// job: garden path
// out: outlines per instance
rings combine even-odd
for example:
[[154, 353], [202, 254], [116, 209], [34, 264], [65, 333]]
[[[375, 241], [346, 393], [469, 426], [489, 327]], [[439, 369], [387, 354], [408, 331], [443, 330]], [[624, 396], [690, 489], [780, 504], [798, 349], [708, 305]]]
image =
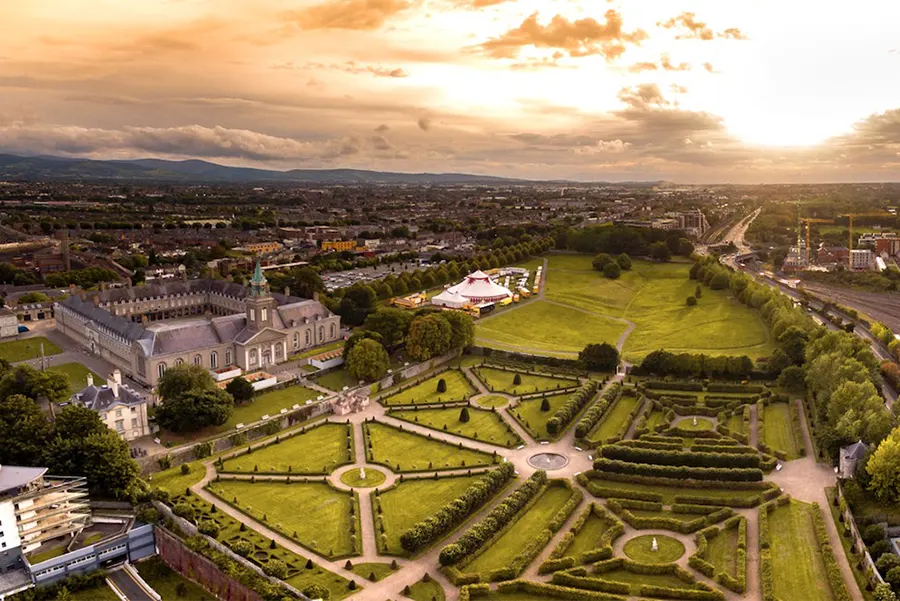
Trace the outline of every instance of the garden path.
[[750, 418], [748, 436], [749, 445], [755, 448], [758, 448], [758, 435], [757, 431], [758, 415], [757, 407], [755, 403], [750, 403]]

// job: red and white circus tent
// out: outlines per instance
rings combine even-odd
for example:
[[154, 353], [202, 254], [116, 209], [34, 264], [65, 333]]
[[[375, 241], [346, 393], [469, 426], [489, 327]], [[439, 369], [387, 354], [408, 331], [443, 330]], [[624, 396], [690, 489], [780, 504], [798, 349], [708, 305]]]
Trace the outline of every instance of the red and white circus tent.
[[460, 283], [450, 287], [444, 292], [455, 297], [461, 297], [473, 304], [479, 304], [491, 302], [497, 302], [507, 298], [512, 298], [513, 294], [510, 290], [496, 283], [486, 274], [480, 270], [470, 274]]

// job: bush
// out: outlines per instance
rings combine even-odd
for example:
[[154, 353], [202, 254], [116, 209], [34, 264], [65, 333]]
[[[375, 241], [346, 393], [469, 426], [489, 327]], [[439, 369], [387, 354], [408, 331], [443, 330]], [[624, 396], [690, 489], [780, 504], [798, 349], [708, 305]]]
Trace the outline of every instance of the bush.
[[745, 482], [762, 482], [763, 474], [759, 468], [720, 468], [660, 465], [643, 464], [603, 458], [594, 461], [594, 469], [601, 472], [657, 477], [679, 480], [688, 479]]
[[241, 538], [230, 545], [231, 550], [235, 553], [243, 557], [248, 557], [252, 552], [254, 550], [254, 546], [248, 540]]
[[862, 533], [862, 538], [866, 545], [871, 545], [878, 541], [886, 538], [886, 533], [884, 528], [878, 524], [872, 524], [865, 528]]
[[330, 598], [330, 591], [325, 587], [319, 584], [309, 584], [301, 591], [305, 596], [311, 599], [321, 599], [324, 601], [328, 601]]
[[688, 296], [686, 300], [687, 307], [688, 306], [696, 306], [698, 303], [697, 298], [693, 296]]
[[618, 279], [621, 275], [621, 269], [618, 264], [614, 262], [609, 262], [603, 269], [603, 273], [606, 278], [613, 279]]
[[446, 382], [444, 378], [440, 378], [438, 382], [437, 387], [437, 392], [440, 393], [445, 393], [447, 390], [447, 386]]
[[288, 571], [288, 567], [283, 561], [276, 559], [270, 559], [263, 567], [264, 572], [268, 575], [280, 579], [284, 579], [287, 575]]
[[182, 464], [180, 470], [182, 475], [186, 475], [190, 473], [190, 465], [186, 463]]
[[521, 375], [517, 373], [514, 375], [513, 384], [515, 386], [520, 386], [522, 382]]
[[195, 511], [193, 506], [186, 502], [179, 502], [173, 507], [173, 511], [176, 515], [185, 519], [189, 521], [193, 521], [195, 516]]
[[579, 389], [564, 405], [560, 407], [551, 419], [547, 424], [547, 429], [550, 434], [555, 434], [562, 430], [594, 396], [599, 385], [597, 381], [590, 381]]
[[201, 534], [215, 538], [218, 536], [219, 530], [219, 526], [215, 521], [211, 520], [204, 520], [199, 523], [198, 530]]
[[460, 412], [459, 421], [463, 423], [468, 423], [470, 420], [470, 416], [469, 412], [468, 407], [463, 407]]
[[550, 402], [548, 398], [544, 397], [541, 402], [540, 409], [543, 412], [548, 412], [551, 408]]
[[617, 401], [622, 391], [622, 384], [617, 382], [605, 391], [599, 400], [588, 409], [576, 425], [575, 430], [575, 437], [582, 439], [586, 437], [603, 416], [607, 410], [613, 403]]

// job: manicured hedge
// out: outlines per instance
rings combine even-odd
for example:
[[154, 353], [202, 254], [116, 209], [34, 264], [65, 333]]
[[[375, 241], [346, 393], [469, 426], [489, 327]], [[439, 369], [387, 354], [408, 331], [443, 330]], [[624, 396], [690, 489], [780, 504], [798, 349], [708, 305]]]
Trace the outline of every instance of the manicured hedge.
[[[670, 488], [699, 489], [758, 490], [766, 500], [777, 497], [779, 493], [779, 488], [771, 482], [757, 481], [753, 482], [682, 479], [613, 472], [601, 472], [592, 469], [577, 475], [576, 479], [581, 485], [591, 490], [597, 486], [602, 488], [603, 484], [594, 484], [593, 479], [602, 479], [611, 481], [670, 487]], [[611, 496], [622, 498], [624, 496], [620, 493]]]
[[703, 391], [703, 383], [687, 381], [671, 381], [649, 380], [642, 383], [644, 386], [650, 389], [676, 390], [687, 391]]
[[601, 419], [607, 410], [618, 398], [622, 392], [622, 384], [618, 382], [612, 385], [603, 393], [598, 401], [588, 409], [576, 425], [575, 430], [575, 437], [579, 439], [585, 438]]
[[[539, 574], [548, 573], [573, 567], [577, 563], [590, 563], [612, 557], [612, 542], [625, 532], [623, 524], [617, 519], [604, 507], [595, 503], [591, 503], [587, 510], [582, 513], [551, 553], [548, 560], [539, 567]], [[566, 555], [566, 551], [571, 545], [575, 537], [584, 527], [588, 519], [593, 515], [612, 524], [603, 533], [597, 543], [597, 548], [582, 553], [577, 557]]]
[[609, 459], [652, 465], [684, 467], [724, 468], [759, 468], [760, 460], [758, 454], [710, 452], [681, 451], [654, 449], [645, 449], [618, 444], [604, 446], [601, 451], [602, 457]]
[[514, 520], [521, 509], [542, 490], [547, 481], [546, 472], [539, 470], [491, 511], [488, 515], [472, 526], [454, 543], [447, 545], [441, 550], [439, 559], [442, 566], [451, 566], [458, 563], [473, 553], [499, 530], [504, 526]]
[[679, 480], [684, 479], [749, 482], [758, 482], [763, 480], [763, 472], [758, 468], [724, 468], [681, 466], [646, 464], [604, 458], [600, 458], [594, 461], [594, 469], [601, 472], [610, 473], [630, 474]]
[[[546, 583], [540, 583], [521, 581], [512, 581], [499, 584], [497, 589], [501, 594], [514, 593], [518, 592], [555, 599], [577, 601], [623, 601], [622, 597], [601, 592], [589, 591]], [[510, 601], [515, 601], [515, 596], [510, 596]], [[465, 601], [461, 595], [459, 601]]]
[[[721, 530], [713, 526], [703, 529], [696, 534], [695, 539], [697, 546], [697, 552], [689, 558], [688, 563], [691, 567], [733, 591], [742, 594], [746, 591], [747, 520], [741, 516], [735, 516], [723, 523]], [[714, 566], [705, 559], [708, 548], [708, 540], [720, 535], [730, 528], [736, 528], [738, 533], [736, 556], [737, 575], [733, 576], [725, 572], [717, 572]]]
[[594, 396], [599, 386], [598, 382], [592, 380], [583, 386], [564, 404], [557, 410], [553, 417], [549, 419], [546, 426], [547, 430], [550, 434], [555, 434], [562, 431], [591, 400]]
[[730, 508], [710, 506], [673, 506], [671, 513], [692, 514], [704, 514], [688, 522], [664, 515], [656, 516], [637, 516], [630, 509], [635, 509], [643, 511], [662, 511], [662, 504], [620, 499], [608, 499], [607, 507], [635, 529], [665, 529], [685, 534], [695, 532], [707, 526], [732, 516], [734, 512]]
[[683, 443], [659, 442], [642, 439], [629, 439], [618, 442], [617, 445], [645, 449], [666, 450], [679, 451], [684, 449]]
[[490, 471], [476, 481], [458, 497], [424, 520], [414, 525], [401, 535], [400, 540], [402, 546], [407, 552], [414, 554], [427, 547], [453, 530], [470, 517], [471, 514], [489, 500], [513, 478], [515, 471], [513, 465], [507, 462], [502, 464], [496, 469]]
[[710, 382], [706, 388], [708, 392], [742, 393], [746, 393], [761, 394], [765, 389], [765, 387], [761, 385], [749, 385], [721, 382]]
[[839, 564], [835, 556], [833, 547], [831, 546], [823, 515], [823, 509], [816, 502], [812, 511], [812, 519], [815, 532], [819, 541], [826, 572], [833, 597], [835, 601], [850, 601], [851, 597], [846, 587]]

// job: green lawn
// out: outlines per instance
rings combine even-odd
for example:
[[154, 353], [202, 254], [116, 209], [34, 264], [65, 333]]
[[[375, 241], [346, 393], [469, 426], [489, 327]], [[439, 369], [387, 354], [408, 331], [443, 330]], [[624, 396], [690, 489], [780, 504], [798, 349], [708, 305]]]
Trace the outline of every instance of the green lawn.
[[[656, 493], [662, 495], [662, 503], [669, 505], [675, 503], [675, 496], [703, 496], [712, 499], [726, 499], [730, 497], [737, 497], [750, 499], [761, 495], [766, 489], [700, 489], [643, 484], [602, 479], [593, 477], [588, 483], [588, 489], [593, 493], [598, 486], [615, 491], [623, 491], [623, 498], [628, 491], [633, 491], [647, 493]], [[723, 506], [728, 504], [722, 501]]]
[[626, 329], [626, 324], [609, 318], [591, 315], [571, 307], [557, 305], [541, 300], [533, 300], [522, 306], [476, 323], [476, 339], [479, 344], [489, 347], [550, 356], [575, 357], [587, 344], [597, 341], [609, 341], [614, 343]]
[[613, 406], [607, 410], [600, 422], [587, 436], [587, 440], [592, 443], [599, 443], [616, 436], [620, 430], [628, 420], [631, 413], [637, 406], [639, 401], [638, 397], [623, 394]]
[[413, 525], [432, 515], [441, 508], [458, 497], [477, 480], [479, 476], [460, 476], [437, 479], [415, 479], [407, 480], [380, 494], [386, 538], [386, 548], [379, 550], [383, 553], [395, 555], [407, 555], [400, 543], [400, 536]]
[[302, 359], [311, 357], [330, 351], [343, 347], [346, 341], [340, 340], [334, 342], [309, 349], [300, 353], [290, 356], [290, 360]]
[[239, 510], [310, 549], [327, 557], [332, 557], [357, 554], [361, 548], [361, 543], [352, 541], [351, 528], [358, 532], [357, 524], [358, 508], [356, 501], [350, 493], [336, 490], [324, 483], [297, 483], [233, 481], [222, 480], [210, 484], [209, 491], [228, 502], [233, 503], [236, 496]]
[[593, 511], [589, 510], [590, 514], [581, 530], [575, 536], [571, 544], [566, 550], [565, 555], [577, 557], [582, 553], [598, 548], [601, 536], [614, 524], [611, 521], [597, 516]]
[[41, 354], [40, 348], [43, 342], [44, 355], [48, 356], [62, 353], [62, 349], [45, 337], [33, 337], [25, 339], [16, 340], [0, 343], [0, 358], [12, 363], [22, 361], [39, 358]]
[[95, 386], [100, 386], [105, 384], [106, 380], [80, 363], [71, 362], [52, 366], [47, 371], [64, 375], [69, 380], [69, 385], [73, 393], [79, 392], [87, 386], [87, 376], [92, 375]]
[[[623, 551], [625, 555], [632, 560], [641, 563], [658, 564], [674, 562], [683, 556], [685, 551], [684, 545], [676, 539], [662, 535], [640, 535], [629, 540], [625, 543]], [[658, 548], [654, 551], [652, 546], [655, 539]]]
[[737, 413], [739, 414], [729, 416], [729, 418], [726, 424], [727, 428], [733, 432], [738, 433], [746, 434], [744, 427], [743, 417], [741, 413]]
[[475, 401], [479, 406], [486, 408], [502, 407], [508, 404], [511, 401], [506, 397], [498, 395], [487, 395], [480, 398]]
[[[480, 366], [471, 370], [491, 391], [517, 395], [522, 395], [540, 392], [547, 392], [579, 385], [577, 380], [564, 378], [557, 378], [533, 373], [515, 372], [484, 366]], [[520, 378], [520, 384], [515, 384], [516, 376]]]
[[466, 448], [423, 436], [409, 431], [402, 431], [391, 426], [375, 422], [366, 424], [363, 429], [367, 432], [366, 444], [369, 449], [371, 463], [386, 465], [395, 472], [423, 471], [432, 469], [437, 470], [487, 466], [493, 463], [491, 454]]
[[388, 412], [390, 417], [414, 423], [424, 427], [446, 432], [500, 446], [509, 448], [517, 446], [523, 442], [519, 436], [504, 420], [498, 412], [472, 407], [468, 407], [469, 422], [460, 422], [461, 407], [450, 407], [448, 408], [412, 410], [399, 410]]
[[410, 591], [409, 598], [415, 601], [443, 601], [446, 599], [444, 589], [436, 582], [432, 580], [428, 582], [420, 581], [410, 586]]
[[[172, 570], [157, 557], [151, 558], [134, 564], [141, 577], [162, 597], [162, 601], [178, 601], [182, 599], [189, 599], [193, 601], [215, 600], [216, 596]], [[183, 586], [183, 591], [178, 591], [179, 583]], [[181, 596], [177, 592], [182, 592]]]
[[650, 351], [662, 348], [670, 351], [733, 355], [769, 356], [774, 348], [767, 328], [757, 313], [732, 298], [730, 290], [714, 291], [705, 286], [697, 307], [686, 307], [685, 299], [693, 294], [698, 282], [688, 279], [690, 262], [659, 263], [635, 260], [631, 271], [623, 272], [619, 280], [610, 280], [592, 269], [590, 255], [554, 255], [549, 258], [546, 289], [546, 302], [539, 301], [477, 324], [476, 336], [482, 344], [545, 354], [577, 353], [589, 342], [608, 342], [614, 345], [626, 326], [609, 318], [627, 319], [635, 324], [635, 329], [626, 340], [623, 355], [629, 361], [638, 361]]
[[345, 387], [353, 387], [358, 386], [359, 382], [353, 379], [345, 369], [342, 368], [331, 371], [324, 375], [314, 378], [315, 383], [321, 386], [337, 392], [341, 391]]
[[785, 505], [776, 507], [768, 516], [768, 525], [771, 542], [772, 566], [775, 596], [782, 601], [833, 601], [833, 596], [831, 592], [818, 540], [815, 533], [810, 512], [816, 510], [815, 506], [796, 501], [792, 501]]
[[720, 529], [718, 534], [708, 540], [707, 552], [703, 558], [715, 567], [717, 572], [725, 573], [735, 577], [737, 576], [737, 549], [739, 529], [736, 526], [731, 528]]
[[[382, 399], [381, 403], [386, 406], [424, 404], [466, 400], [477, 392], [475, 388], [460, 370], [451, 369], [427, 379], [407, 389]], [[441, 379], [445, 381], [446, 391], [442, 393], [438, 392], [438, 386]]]
[[30, 563], [34, 565], [62, 555], [66, 552], [66, 544], [60, 544], [46, 550], [40, 550], [40, 548], [35, 552], [28, 555], [29, 564]]
[[[360, 563], [352, 565], [352, 571], [363, 579], [376, 582], [388, 576], [394, 572], [390, 563]], [[370, 576], [374, 575], [374, 581]]]
[[352, 439], [352, 425], [325, 422], [320, 425], [310, 428], [304, 433], [295, 435], [259, 450], [254, 450], [249, 454], [243, 453], [235, 457], [225, 460], [223, 472], [262, 473], [273, 473], [320, 474], [329, 473], [339, 466], [353, 462]]
[[550, 522], [559, 511], [572, 496], [572, 491], [566, 487], [550, 485], [546, 487], [538, 499], [525, 513], [521, 515], [507, 531], [491, 543], [489, 547], [462, 568], [465, 573], [487, 573], [500, 568], [507, 567], [525, 548], [535, 538], [548, 528]]
[[647, 421], [647, 427], [652, 430], [657, 426], [664, 424], [665, 412], [659, 409], [654, 409], [648, 414]]
[[284, 408], [291, 409], [294, 404], [303, 405], [306, 400], [315, 399], [322, 393], [299, 385], [297, 386], [290, 386], [274, 391], [264, 392], [254, 397], [251, 402], [237, 405], [230, 419], [221, 429], [223, 430], [232, 429], [239, 423], [248, 424], [262, 419], [263, 415], [275, 416]]
[[103, 584], [95, 587], [74, 592], [69, 597], [71, 601], [120, 601], [119, 597], [115, 594], [111, 588], [104, 582]]
[[711, 420], [699, 417], [696, 420], [696, 426], [693, 421], [692, 417], [675, 422], [675, 426], [681, 429], [691, 431], [713, 430], [713, 423]]
[[547, 431], [546, 424], [554, 415], [559, 408], [572, 398], [573, 394], [556, 395], [547, 397], [550, 406], [548, 411], [541, 411], [542, 398], [537, 398], [520, 401], [515, 408], [511, 407], [506, 410], [535, 440], [551, 440], [562, 434], [552, 435]]
[[341, 482], [351, 488], [371, 488], [379, 486], [385, 481], [386, 477], [383, 472], [374, 468], [370, 467], [364, 471], [366, 477], [360, 478], [360, 469], [351, 469], [344, 473], [340, 478]]
[[794, 432], [790, 414], [790, 406], [786, 403], [770, 403], [764, 409], [764, 441], [769, 447], [786, 453], [789, 460], [800, 457], [800, 452]]
[[595, 576], [607, 581], [620, 582], [631, 585], [631, 594], [636, 595], [641, 585], [648, 585], [664, 587], [675, 589], [683, 589], [694, 590], [700, 588], [698, 585], [686, 583], [673, 574], [642, 574], [631, 571], [625, 568], [622, 568], [604, 572]]

